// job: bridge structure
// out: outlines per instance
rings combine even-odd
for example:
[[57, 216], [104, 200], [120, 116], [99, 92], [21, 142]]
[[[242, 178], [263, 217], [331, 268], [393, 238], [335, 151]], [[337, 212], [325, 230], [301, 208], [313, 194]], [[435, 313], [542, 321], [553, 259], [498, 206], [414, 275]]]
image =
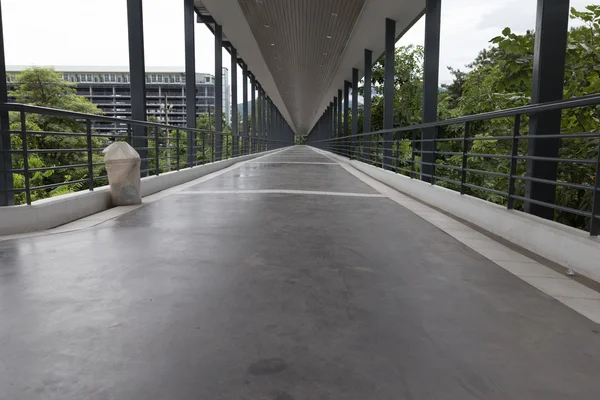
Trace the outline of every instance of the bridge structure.
[[[6, 84], [0, 87], [0, 398], [15, 399], [481, 399], [592, 399], [600, 396], [597, 373], [600, 369], [600, 183], [599, 132], [562, 133], [561, 118], [566, 111], [599, 106], [600, 95], [563, 99], [569, 11], [569, 0], [537, 0], [533, 85], [531, 105], [438, 121], [441, 0], [182, 0], [185, 50], [187, 125], [183, 127], [146, 121], [143, 0], [127, 0], [132, 120], [7, 102]], [[203, 130], [196, 126], [194, 29], [204, 23], [215, 37], [215, 104], [222, 104], [222, 54], [230, 52], [232, 77], [242, 70], [242, 85], [231, 79], [233, 105], [242, 91], [242, 111], [232, 108], [231, 130], [224, 128], [221, 107], [215, 108], [215, 125]], [[394, 121], [394, 44], [423, 16], [425, 29], [422, 124], [398, 127]], [[113, 207], [100, 153], [109, 140], [129, 142], [141, 155], [142, 205]], [[383, 130], [372, 131], [372, 71], [376, 60], [384, 61]], [[561, 167], [575, 164], [593, 172], [593, 183], [561, 179]], [[572, 190], [590, 200], [578, 208], [565, 206], [556, 199], [559, 190]], [[477, 153], [474, 143], [487, 140], [508, 143], [508, 154]], [[561, 152], [561, 144], [569, 139], [589, 143], [588, 151], [574, 159]], [[510, 121], [510, 129], [490, 137], [479, 136], [478, 127], [496, 120]], [[84, 178], [65, 182], [39, 182], [59, 170], [84, 170]], [[30, 119], [69, 122], [69, 131], [33, 130]], [[46, 153], [76, 155], [57, 165], [39, 166], [33, 160]], [[509, 169], [475, 169], [471, 159], [506, 161]], [[126, 126], [108, 135], [92, 130], [95, 121]], [[3, 39], [13, 33], [0, 30], [0, 81], [6, 82]], [[505, 180], [505, 191], [481, 184], [480, 175]], [[49, 193], [67, 186], [81, 190], [55, 197]], [[577, 215], [580, 226], [564, 225], [564, 214]], [[45, 138], [57, 144], [54, 149], [35, 146]], [[305, 136], [309, 145], [294, 145], [296, 136]], [[497, 202], [486, 201], [482, 193], [494, 193]], [[359, 114], [359, 91], [365, 94]]]

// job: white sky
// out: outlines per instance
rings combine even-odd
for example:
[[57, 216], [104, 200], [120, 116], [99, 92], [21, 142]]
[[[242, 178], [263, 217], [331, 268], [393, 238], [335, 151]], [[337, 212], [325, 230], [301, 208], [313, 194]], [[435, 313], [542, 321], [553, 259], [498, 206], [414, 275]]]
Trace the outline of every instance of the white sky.
[[[126, 0], [2, 0], [6, 62], [9, 65], [61, 65], [128, 66], [128, 49]], [[536, 0], [498, 0], [491, 2], [484, 0], [443, 0], [442, 14], [440, 82], [448, 82], [451, 78], [445, 66], [460, 68], [472, 61], [480, 50], [488, 46], [488, 40], [499, 34], [504, 27], [509, 26], [516, 32], [523, 32], [534, 27]], [[145, 61], [147, 66], [184, 66], [183, 0], [144, 0]], [[196, 24], [196, 72], [214, 73], [214, 37], [203, 24]], [[423, 44], [424, 20], [420, 20], [396, 45]], [[571, 5], [579, 9], [598, 0], [571, 0]], [[223, 66], [230, 67], [230, 55], [223, 50]], [[241, 79], [241, 72], [238, 67], [238, 83]], [[238, 98], [241, 103], [241, 89]]]

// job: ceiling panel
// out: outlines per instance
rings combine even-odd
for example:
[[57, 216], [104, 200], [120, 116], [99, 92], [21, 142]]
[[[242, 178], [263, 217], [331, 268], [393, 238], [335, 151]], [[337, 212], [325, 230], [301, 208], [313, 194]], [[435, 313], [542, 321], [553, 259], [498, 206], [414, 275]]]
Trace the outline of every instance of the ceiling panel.
[[365, 4], [365, 0], [238, 0], [241, 9], [256, 40], [271, 75], [298, 131], [307, 132], [324, 93], [330, 85], [356, 22]]

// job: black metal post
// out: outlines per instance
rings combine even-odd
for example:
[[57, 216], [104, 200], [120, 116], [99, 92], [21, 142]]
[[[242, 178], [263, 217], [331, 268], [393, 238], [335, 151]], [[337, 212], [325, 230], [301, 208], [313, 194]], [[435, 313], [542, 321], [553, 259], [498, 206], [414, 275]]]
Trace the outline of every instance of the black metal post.
[[[385, 56], [384, 79], [384, 108], [383, 129], [392, 129], [394, 121], [394, 102], [395, 58], [395, 29], [396, 21], [386, 18], [385, 25]], [[385, 133], [383, 136], [383, 150], [382, 163], [384, 168], [388, 169], [392, 169], [392, 149], [393, 133]]]
[[160, 161], [159, 160], [159, 132], [158, 127], [154, 127], [154, 136], [155, 144], [154, 148], [155, 152], [155, 175], [159, 175], [160, 171], [159, 166]]
[[358, 134], [358, 80], [359, 82], [358, 74], [359, 72], [357, 68], [353, 68], [352, 71], [352, 128], [352, 148], [355, 158], [358, 154], [358, 141], [356, 137]]
[[93, 192], [94, 184], [93, 168], [92, 133], [92, 125], [90, 120], [86, 118], [86, 133], [87, 155], [88, 177], [88, 182], [89, 190]]
[[[144, 54], [143, 21], [142, 0], [127, 0], [128, 27], [129, 59], [131, 102], [131, 117], [133, 120], [146, 121], [146, 116], [145, 69]], [[141, 159], [141, 164], [142, 176], [148, 176], [148, 155], [147, 146], [148, 142], [147, 137], [146, 128], [138, 125], [133, 125], [133, 147], [137, 149]]]
[[[215, 131], [218, 132], [222, 132], [223, 93], [223, 88], [222, 81], [223, 77], [222, 58], [222, 27], [215, 23], [214, 33], [215, 41]], [[223, 145], [222, 147], [223, 139], [222, 134], [218, 133], [215, 133], [216, 161], [223, 160]]]
[[600, 229], [600, 220], [597, 218], [600, 217], [600, 143], [598, 146], [598, 155], [596, 167], [595, 181], [594, 188], [592, 208], [591, 218], [590, 225], [590, 236], [598, 236]]
[[29, 205], [31, 204], [30, 175], [29, 170], [28, 147], [27, 135], [26, 126], [26, 116], [24, 111], [20, 111], [20, 122], [21, 134], [22, 146], [23, 168], [23, 174], [25, 182], [26, 203]]
[[[425, 31], [425, 43], [423, 101], [423, 106], [422, 119], [423, 123], [434, 122], [438, 120], [437, 109], [438, 105], [439, 77], [440, 30], [441, 18], [441, 4], [442, 0], [426, 0]], [[423, 141], [421, 146], [422, 154], [421, 176], [423, 181], [431, 182], [431, 178], [434, 174], [433, 145], [433, 141], [436, 130], [435, 128], [427, 128], [422, 130], [422, 137]]]
[[337, 129], [336, 136], [338, 139], [336, 142], [336, 146], [339, 155], [340, 147], [340, 145], [344, 142], [340, 139], [343, 135], [343, 125], [342, 121], [343, 109], [342, 110], [343, 104], [343, 91], [338, 89], [338, 96], [337, 125]]
[[[363, 117], [363, 133], [367, 133], [371, 131], [371, 99], [372, 61], [372, 51], [365, 48], [364, 55], [364, 68], [365, 72], [364, 81], [364, 94]], [[370, 163], [371, 157], [371, 136], [363, 136], [363, 162]]]
[[[0, 170], [5, 171], [0, 174], [0, 206], [8, 206], [14, 204], [13, 183], [12, 173], [8, 171], [12, 168], [12, 158], [10, 153], [8, 152], [11, 148], [9, 120], [7, 111], [0, 111]], [[0, 3], [0, 102], [5, 104], [8, 100], [4, 45], [3, 35], [2, 12]]]
[[[335, 123], [335, 108], [333, 102], [330, 102], [329, 109], [328, 107], [329, 112], [328, 119], [328, 128], [325, 139], [330, 140], [332, 137], [334, 131]], [[328, 141], [327, 144], [329, 148], [329, 151], [331, 151], [332, 147], [335, 143], [332, 141]]]
[[511, 162], [509, 178], [509, 183], [507, 205], [507, 209], [513, 209], [514, 203], [514, 198], [512, 197], [515, 193], [515, 180], [517, 164], [518, 147], [519, 143], [520, 119], [520, 115], [516, 115], [514, 122], [513, 134], [511, 154]]
[[338, 98], [336, 95], [333, 100], [333, 128], [331, 138], [335, 138], [337, 137], [338, 129]]
[[343, 136], [347, 138], [343, 140], [343, 145], [345, 148], [341, 150], [346, 152], [346, 156], [350, 157], [349, 156], [349, 134], [350, 136], [349, 127], [349, 116], [350, 112], [349, 101], [349, 92], [351, 85], [351, 83], [347, 81], [344, 81], [344, 102], [343, 107], [344, 119]]
[[256, 134], [257, 140], [256, 152], [259, 153], [262, 151], [263, 137], [262, 138], [264, 127], [264, 120], [263, 116], [264, 112], [264, 97], [262, 87], [259, 82], [257, 85], [258, 95], [257, 109], [258, 115], [258, 130]]
[[[563, 92], [569, 13], [569, 0], [538, 0], [536, 22], [531, 104], [535, 104], [561, 100], [563, 96]], [[557, 110], [530, 115], [529, 135], [533, 136], [538, 135], [560, 134], [561, 120], [561, 111]], [[527, 181], [526, 186], [525, 197], [555, 205], [556, 197], [556, 185]], [[550, 138], [542, 139], [529, 139], [528, 155], [539, 157], [558, 157], [560, 138], [554, 139]], [[531, 177], [553, 181], [557, 181], [557, 163], [552, 161], [537, 161], [527, 160], [527, 175]], [[554, 220], [554, 209], [537, 204], [525, 202], [525, 211], [540, 217]]]
[[237, 96], [237, 53], [236, 49], [232, 47], [231, 50], [231, 95], [231, 102], [232, 106], [231, 113], [232, 146], [232, 156], [236, 158], [239, 154], [238, 148], [239, 144], [238, 119]]
[[180, 134], [179, 130], [176, 130], [176, 168], [178, 172], [180, 169]]
[[256, 111], [256, 83], [254, 75], [250, 75], [251, 97], [251, 111], [252, 119], [251, 124], [252, 122], [251, 141], [251, 148], [250, 153], [254, 153], [256, 150], [257, 122]]
[[[185, 87], [186, 99], [186, 128], [196, 128], [196, 95], [195, 72], [195, 40], [194, 0], [184, 0], [185, 62], [185, 71], [186, 83]], [[196, 156], [196, 151], [194, 148], [194, 135], [192, 131], [186, 131], [186, 147], [187, 161], [186, 163], [188, 168], [193, 166]]]
[[461, 176], [460, 193], [463, 194], [465, 193], [465, 186], [467, 174], [466, 170], [468, 165], [467, 158], [468, 147], [469, 127], [469, 122], [466, 122], [464, 126], [463, 138], [462, 145], [462, 159]]
[[242, 65], [242, 73], [243, 79], [242, 83], [243, 93], [242, 99], [243, 108], [242, 112], [243, 136], [243, 143], [242, 154], [248, 154], [249, 144], [249, 138], [248, 103], [248, 70], [247, 66], [244, 62]]

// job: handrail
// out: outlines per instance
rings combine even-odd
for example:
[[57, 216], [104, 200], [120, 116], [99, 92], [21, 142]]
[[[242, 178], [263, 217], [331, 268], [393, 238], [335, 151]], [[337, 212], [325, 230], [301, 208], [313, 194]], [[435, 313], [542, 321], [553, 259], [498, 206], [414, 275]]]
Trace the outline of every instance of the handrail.
[[185, 127], [131, 119], [110, 117], [102, 115], [84, 113], [38, 106], [28, 105], [20, 103], [4, 103], [0, 105], [0, 111], [4, 111], [23, 112], [66, 117], [86, 119], [97, 121], [135, 125], [147, 127], [154, 127], [166, 129], [176, 129], [201, 133], [214, 133], [222, 135], [230, 135], [230, 133], [219, 131]]
[[[551, 134], [542, 131], [540, 135], [529, 133], [521, 135], [522, 116], [538, 115], [546, 112], [600, 105], [600, 94], [581, 97], [539, 104], [529, 105], [432, 122], [344, 136], [330, 137], [338, 133], [328, 127], [318, 132], [316, 141], [309, 138], [309, 144], [328, 150], [341, 155], [415, 178], [421, 178], [435, 185], [437, 181], [448, 188], [456, 190], [463, 194], [473, 194], [492, 202], [505, 204], [508, 209], [514, 209], [515, 201], [544, 207], [562, 213], [569, 213], [585, 219], [570, 220], [577, 228], [588, 227], [591, 235], [596, 237], [600, 232], [600, 143], [588, 139], [600, 139], [600, 132], [559, 133]], [[538, 140], [556, 140], [587, 139], [587, 148], [585, 154], [560, 153], [548, 156], [524, 152], [525, 145]], [[559, 176], [553, 179], [546, 179], [540, 176], [532, 176], [529, 169], [521, 170], [524, 162], [545, 162], [577, 169], [576, 176], [586, 176], [580, 179]], [[554, 186], [555, 190], [576, 190], [579, 192], [566, 197], [568, 206], [541, 201], [522, 188], [531, 183]], [[469, 128], [473, 122], [487, 121], [501, 118], [513, 119], [513, 124], [505, 127], [506, 133], [500, 132], [498, 136], [478, 137]], [[505, 151], [472, 149], [473, 142], [491, 140], [509, 144], [501, 147]], [[437, 132], [427, 136], [423, 130], [458, 125], [456, 133], [439, 137]], [[472, 164], [478, 158], [495, 162], [481, 168], [473, 168]], [[480, 181], [481, 175], [494, 176], [496, 180]], [[479, 192], [487, 192], [502, 197], [493, 199]], [[502, 161], [504, 170], [497, 170], [498, 164], [493, 164]], [[410, 132], [413, 134], [393, 135], [398, 132]], [[443, 145], [448, 145], [453, 147], [438, 148]]]
[[[507, 117], [514, 117], [515, 115], [530, 114], [581, 107], [600, 104], [600, 95], [595, 94], [571, 99], [523, 106], [502, 110], [476, 114], [439, 121], [381, 130], [348, 136], [354, 138], [373, 135], [409, 131], [451, 125], [463, 124], [467, 122], [475, 122]], [[318, 142], [324, 142], [339, 139], [340, 137], [321, 140]]]

